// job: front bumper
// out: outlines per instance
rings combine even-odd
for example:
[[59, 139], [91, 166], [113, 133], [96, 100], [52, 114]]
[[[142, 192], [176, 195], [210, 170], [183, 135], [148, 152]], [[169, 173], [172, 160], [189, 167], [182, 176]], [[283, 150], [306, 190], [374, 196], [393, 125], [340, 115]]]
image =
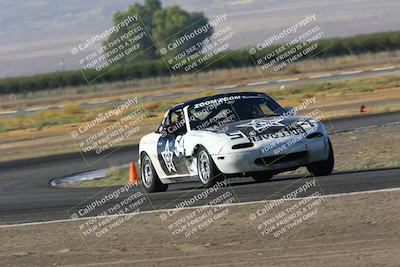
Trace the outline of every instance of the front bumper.
[[310, 163], [325, 160], [329, 157], [329, 144], [327, 135], [321, 137], [300, 142], [290, 147], [286, 145], [286, 149], [277, 149], [263, 150], [259, 148], [243, 149], [243, 151], [223, 154], [211, 155], [218, 169], [225, 174], [251, 173], [253, 172], [266, 171], [279, 172], [279, 170], [285, 170], [307, 165]]

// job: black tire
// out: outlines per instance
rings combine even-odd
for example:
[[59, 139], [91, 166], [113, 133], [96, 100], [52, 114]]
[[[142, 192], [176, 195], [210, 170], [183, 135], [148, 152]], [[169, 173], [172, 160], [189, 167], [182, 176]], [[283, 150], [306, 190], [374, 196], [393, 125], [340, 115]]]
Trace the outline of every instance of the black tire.
[[273, 176], [273, 174], [268, 172], [263, 172], [261, 173], [256, 173], [251, 175], [254, 180], [258, 183], [260, 183], [267, 182], [271, 180]]
[[224, 176], [219, 170], [216, 166], [212, 158], [204, 147], [200, 147], [196, 152], [197, 164], [198, 177], [203, 186], [203, 187], [207, 188], [211, 187], [217, 183], [218, 182], [224, 180]]
[[315, 176], [323, 176], [330, 175], [332, 172], [334, 168], [334, 154], [332, 145], [329, 139], [328, 138], [329, 146], [329, 155], [327, 160], [317, 162], [309, 164], [307, 168], [310, 173]]
[[162, 192], [167, 190], [168, 186], [167, 184], [163, 184], [160, 180], [159, 177], [154, 168], [150, 158], [146, 153], [143, 153], [141, 157], [141, 167], [140, 165], [141, 177], [142, 183], [145, 188], [147, 192], [151, 193], [152, 192]]

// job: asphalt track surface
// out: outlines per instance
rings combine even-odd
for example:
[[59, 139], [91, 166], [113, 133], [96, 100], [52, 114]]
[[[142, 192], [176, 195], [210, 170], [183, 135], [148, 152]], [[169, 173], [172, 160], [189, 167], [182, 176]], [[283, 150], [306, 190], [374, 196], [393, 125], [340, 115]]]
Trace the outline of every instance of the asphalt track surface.
[[[87, 199], [96, 194], [96, 200], [114, 191], [120, 187], [111, 187], [104, 190], [97, 188], [55, 188], [49, 185], [49, 181], [53, 178], [66, 176], [85, 171], [103, 168], [112, 164], [123, 164], [137, 160], [137, 144], [119, 149], [94, 165], [88, 166], [82, 158], [79, 153], [74, 153], [41, 158], [6, 162], [0, 163], [0, 224], [8, 224], [66, 219], [70, 219], [66, 211], [75, 206], [83, 207], [88, 203]], [[332, 194], [373, 190], [400, 187], [400, 168], [367, 170], [348, 172], [335, 172], [329, 176], [315, 178], [324, 194]], [[279, 175], [269, 182], [260, 184], [254, 183], [251, 178], [233, 179], [228, 180], [229, 186], [219, 190], [231, 190], [237, 197], [238, 201], [244, 202], [279, 198], [288, 192], [284, 188], [303, 179], [302, 176], [289, 176]], [[188, 199], [201, 192], [198, 183], [183, 183], [170, 186], [167, 192], [150, 194], [148, 204], [142, 205], [141, 210], [148, 210], [168, 208], [172, 208], [184, 199]], [[330, 121], [333, 127], [330, 131], [342, 131], [355, 128], [386, 124], [400, 121], [400, 112], [392, 112], [383, 114], [369, 114], [346, 118], [334, 119]], [[109, 208], [122, 199], [113, 199], [105, 204], [102, 208]], [[141, 187], [139, 186], [126, 193], [122, 194], [119, 198], [126, 198]], [[203, 205], [203, 201], [198, 201], [195, 205]], [[306, 181], [312, 178], [304, 178]]]

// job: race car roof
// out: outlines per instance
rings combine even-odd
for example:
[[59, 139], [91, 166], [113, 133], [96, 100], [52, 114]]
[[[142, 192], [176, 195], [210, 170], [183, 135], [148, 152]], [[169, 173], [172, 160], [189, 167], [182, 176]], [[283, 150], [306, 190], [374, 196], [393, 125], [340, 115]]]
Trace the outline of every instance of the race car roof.
[[203, 97], [198, 98], [189, 100], [182, 103], [177, 104], [172, 107], [171, 110], [179, 109], [189, 105], [195, 104], [206, 100], [210, 100], [223, 97], [230, 96], [246, 95], [247, 96], [251, 95], [255, 96], [260, 95], [266, 95], [265, 93], [251, 92], [235, 92], [233, 93], [217, 94], [209, 96]]

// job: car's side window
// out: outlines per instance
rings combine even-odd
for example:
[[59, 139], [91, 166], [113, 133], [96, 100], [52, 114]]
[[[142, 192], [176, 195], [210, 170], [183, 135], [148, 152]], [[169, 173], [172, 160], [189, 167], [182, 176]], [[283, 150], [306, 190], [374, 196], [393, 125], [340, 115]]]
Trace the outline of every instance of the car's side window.
[[156, 130], [156, 133], [160, 133], [161, 135], [165, 130], [166, 132], [166, 123], [168, 119], [168, 115], [166, 118], [165, 116]]
[[173, 125], [178, 123], [179, 121], [179, 113], [176, 112], [178, 111], [173, 111], [172, 113], [171, 111], [170, 118], [170, 125]]
[[176, 109], [178, 110], [171, 111], [169, 118], [168, 133], [176, 136], [185, 134], [187, 131], [184, 117], [184, 113], [182, 109]]
[[178, 110], [169, 111], [168, 115], [163, 120], [160, 125], [157, 131], [158, 133], [162, 133], [164, 132], [169, 135], [175, 135], [173, 136], [181, 135], [185, 134], [187, 131], [186, 125], [184, 117], [184, 113], [182, 109], [176, 109]]

